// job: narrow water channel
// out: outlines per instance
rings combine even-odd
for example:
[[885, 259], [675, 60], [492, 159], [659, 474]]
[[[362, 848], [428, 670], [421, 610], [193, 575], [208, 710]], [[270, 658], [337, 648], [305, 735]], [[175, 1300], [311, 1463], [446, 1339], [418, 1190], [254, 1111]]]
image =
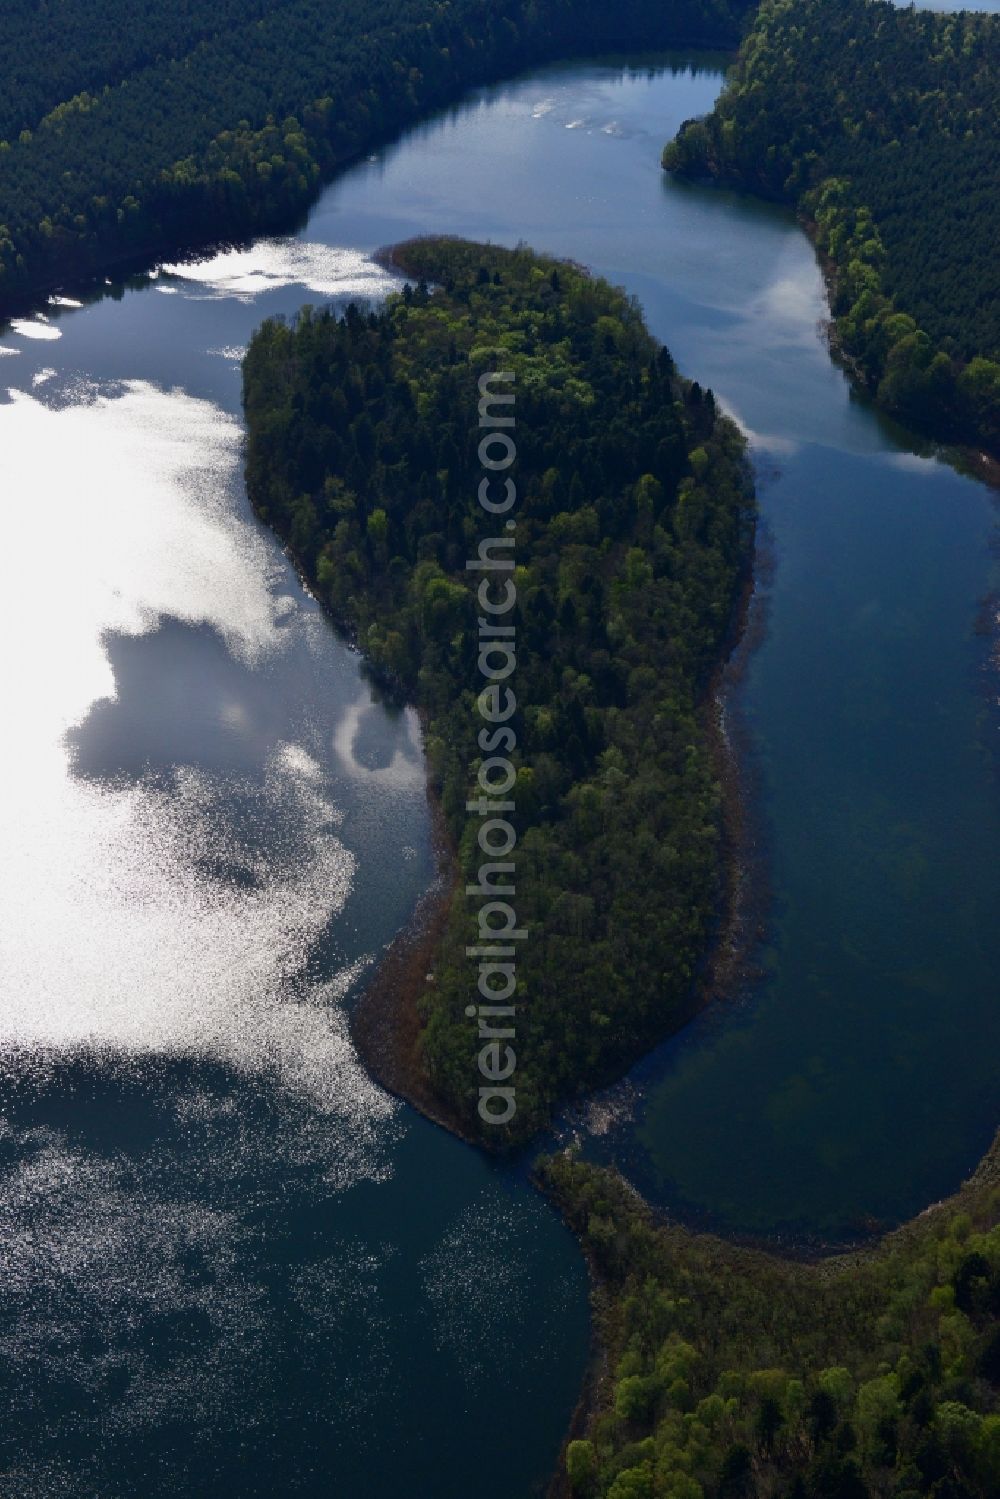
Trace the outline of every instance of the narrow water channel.
[[389, 283], [370, 253], [414, 232], [454, 232], [568, 254], [629, 287], [684, 369], [712, 387], [752, 433], [773, 567], [766, 629], [736, 703], [755, 744], [774, 891], [764, 984], [666, 1046], [642, 1071], [645, 1107], [594, 1146], [624, 1161], [658, 1200], [746, 1229], [798, 1226], [825, 1233], [907, 1214], [960, 1180], [996, 1125], [997, 811], [983, 645], [973, 626], [990, 582], [991, 498], [854, 402], [821, 341], [822, 290], [812, 251], [789, 216], [727, 193], [677, 186], [658, 170], [662, 141], [718, 94], [723, 60], [704, 55], [558, 67], [475, 96], [328, 188], [300, 235], [160, 272], [82, 307], [54, 305], [0, 333], [0, 498], [4, 520], [3, 928], [0, 1033], [0, 1247], [7, 1295], [0, 1330], [11, 1495], [331, 1494], [529, 1495], [549, 1473], [579, 1385], [587, 1339], [585, 1275], [573, 1242], [519, 1174], [495, 1167], [383, 1096], [362, 1071], [346, 1034], [345, 1006], [431, 876], [419, 740], [413, 718], [383, 706], [246, 505], [240, 480], [239, 355], [260, 318], [311, 301], [382, 295]]
[[329, 243], [377, 244], [434, 228], [532, 246], [576, 257], [631, 290], [682, 368], [713, 387], [751, 434], [759, 478], [768, 572], [765, 631], [733, 706], [749, 734], [759, 789], [758, 821], [773, 889], [763, 981], [741, 1005], [713, 1011], [639, 1070], [636, 1118], [595, 1147], [601, 1155], [623, 1161], [654, 1199], [734, 1229], [845, 1235], [904, 1218], [953, 1188], [982, 1155], [1000, 1117], [996, 1071], [1000, 810], [994, 771], [996, 686], [976, 623], [996, 577], [989, 555], [997, 516], [990, 490], [959, 475], [857, 400], [829, 356], [822, 329], [826, 299], [812, 248], [789, 214], [727, 191], [681, 185], [660, 173], [657, 148], [683, 118], [709, 109], [720, 81], [701, 58], [681, 70], [564, 69], [511, 87], [347, 178], [326, 196], [309, 229]]

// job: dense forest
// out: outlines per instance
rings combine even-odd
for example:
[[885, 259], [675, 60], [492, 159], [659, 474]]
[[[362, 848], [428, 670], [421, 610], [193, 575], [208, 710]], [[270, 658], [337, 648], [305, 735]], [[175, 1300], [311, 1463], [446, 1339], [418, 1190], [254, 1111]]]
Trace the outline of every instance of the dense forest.
[[742, 439], [705, 390], [680, 378], [627, 296], [573, 266], [490, 246], [435, 240], [413, 242], [395, 253], [417, 284], [376, 313], [304, 310], [295, 325], [266, 322], [251, 342], [244, 365], [248, 490], [257, 509], [288, 543], [334, 615], [355, 635], [376, 670], [423, 709], [430, 772], [458, 853], [461, 878], [423, 1008], [422, 1059], [435, 1090], [470, 1133], [483, 1132], [477, 1113], [477, 1019], [465, 1012], [476, 991], [476, 969], [464, 950], [479, 940], [474, 904], [464, 894], [483, 861], [468, 806], [487, 747], [481, 738], [477, 576], [466, 569], [482, 537], [505, 533], [505, 524], [480, 509], [479, 377], [485, 370], [509, 370], [516, 376], [516, 674], [516, 707], [505, 749], [515, 770], [516, 918], [529, 935], [519, 952], [516, 1007], [517, 1109], [504, 1143], [521, 1141], [546, 1120], [556, 1101], [608, 1079], [685, 1018], [717, 908], [719, 884], [719, 790], [698, 706], [727, 639], [752, 548], [753, 502]]
[[707, 119], [688, 122], [663, 154], [665, 167], [690, 174], [709, 172], [792, 202], [815, 229], [818, 246], [833, 271], [836, 340], [867, 386], [887, 408], [939, 436], [978, 441], [1000, 452], [1000, 283], [996, 273], [1000, 226], [997, 162], [1000, 158], [1000, 15], [971, 13], [943, 14], [898, 7], [885, 0], [764, 0], [722, 97]]
[[543, 1163], [543, 1181], [582, 1240], [596, 1275], [599, 1324], [609, 1363], [592, 1396], [588, 1427], [567, 1448], [561, 1491], [579, 1499], [995, 1499], [1000, 1492], [1000, 1147], [996, 1143], [972, 1180], [953, 1200], [930, 1210], [872, 1250], [814, 1264], [794, 1262], [654, 1222], [639, 1200], [616, 1176], [563, 1155]]
[[648, 47], [684, 41], [736, 46], [744, 0], [624, 0], [611, 8], [598, 0], [513, 0], [499, 8], [489, 0], [56, 0], [5, 0], [0, 15], [0, 313], [39, 288], [79, 278], [120, 262], [282, 226], [306, 205], [324, 174], [469, 86], [556, 55], [610, 47]]

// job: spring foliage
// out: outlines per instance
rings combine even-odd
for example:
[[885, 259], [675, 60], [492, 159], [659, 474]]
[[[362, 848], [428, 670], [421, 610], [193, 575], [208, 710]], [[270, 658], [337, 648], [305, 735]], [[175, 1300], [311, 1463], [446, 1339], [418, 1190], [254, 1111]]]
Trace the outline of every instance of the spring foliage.
[[5, 0], [0, 15], [0, 311], [42, 287], [87, 276], [110, 265], [286, 225], [309, 203], [324, 175], [427, 111], [451, 100], [464, 88], [566, 52], [688, 43], [735, 44], [741, 0], [624, 0], [612, 7], [593, 0], [395, 0], [65, 0], [43, 6], [36, 0]]
[[[355, 635], [375, 669], [423, 709], [429, 766], [457, 851], [463, 888], [483, 861], [465, 801], [478, 793], [477, 577], [464, 568], [482, 537], [504, 529], [478, 505], [478, 376], [489, 369], [516, 374], [517, 602], [516, 738], [517, 917], [530, 933], [518, 961], [517, 1114], [507, 1138], [522, 1139], [546, 1120], [557, 1101], [611, 1077], [684, 1019], [716, 911], [719, 874], [719, 792], [698, 710], [703, 689], [726, 641], [752, 544], [753, 506], [741, 437], [708, 393], [680, 378], [626, 295], [579, 269], [519, 251], [434, 239], [398, 251], [413, 277], [440, 283], [433, 295], [421, 283], [375, 314], [304, 311], [295, 325], [267, 322], [251, 342], [244, 368], [249, 493], [260, 512], [291, 546], [333, 614]], [[464, 1015], [475, 994], [475, 971], [464, 949], [477, 941], [474, 909], [461, 886], [424, 1006], [423, 1059], [434, 1086], [471, 1131], [477, 1128], [476, 1020]]]
[[584, 1243], [599, 1277], [600, 1326], [610, 1365], [585, 1434], [568, 1445], [565, 1480], [574, 1499], [993, 1499], [1000, 1491], [1000, 1155], [996, 1144], [974, 1179], [953, 1201], [930, 1211], [871, 1251], [817, 1264], [796, 1263], [674, 1228], [656, 1226], [637, 1198], [615, 1175], [562, 1156], [543, 1164], [543, 1180]]
[[833, 309], [838, 342], [867, 386], [887, 408], [940, 438], [976, 441], [1000, 452], [1000, 285], [996, 273], [1000, 220], [996, 175], [1000, 151], [1000, 16], [983, 13], [936, 14], [877, 0], [764, 0], [727, 87], [707, 119], [688, 122], [663, 154], [665, 167], [694, 175], [707, 171], [792, 202], [815, 227], [818, 246], [834, 267]]

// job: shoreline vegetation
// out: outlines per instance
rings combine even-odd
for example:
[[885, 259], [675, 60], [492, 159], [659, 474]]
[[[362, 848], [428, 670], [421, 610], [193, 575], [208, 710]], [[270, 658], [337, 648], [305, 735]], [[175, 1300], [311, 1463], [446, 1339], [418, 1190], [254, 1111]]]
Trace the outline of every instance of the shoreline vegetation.
[[975, 12], [941, 14], [896, 6], [888, 0], [763, 0], [714, 109], [703, 119], [687, 121], [663, 152], [664, 169], [692, 178], [710, 177], [792, 205], [816, 249], [829, 291], [831, 349], [859, 386], [885, 411], [938, 441], [972, 448], [976, 476], [995, 483], [1000, 449], [1000, 289], [996, 276], [996, 245], [1000, 239], [1000, 203], [993, 184], [1000, 147], [1000, 16]]
[[[536, 1177], [582, 1243], [591, 1279], [595, 1340], [584, 1386], [549, 1499], [994, 1499], [1000, 1491], [1000, 1132], [968, 1182], [903, 1226], [850, 1253], [802, 1258], [692, 1230], [655, 1214], [616, 1171], [586, 1164], [569, 1151], [537, 1162]], [[714, 112], [685, 126], [664, 151], [664, 168], [694, 178], [711, 177], [793, 205], [816, 250], [829, 292], [831, 354], [878, 406], [934, 440], [963, 448], [951, 460], [987, 483], [997, 484], [1000, 443], [1000, 322], [995, 274], [997, 202], [988, 185], [998, 146], [1000, 19], [990, 15], [937, 16], [867, 0], [764, 0]]]
[[[715, 924], [691, 995], [690, 1017], [704, 1006], [734, 998], [754, 978], [753, 954], [763, 937], [770, 901], [766, 862], [748, 800], [753, 773], [749, 745], [733, 743], [734, 731], [723, 722], [732, 708], [732, 697], [763, 627], [757, 579], [751, 572], [737, 604], [730, 638], [700, 708], [704, 736], [720, 790], [720, 885]], [[427, 790], [436, 876], [408, 921], [382, 953], [372, 977], [360, 993], [351, 1016], [351, 1037], [368, 1072], [389, 1092], [470, 1145], [484, 1145], [469, 1133], [466, 1122], [430, 1089], [419, 1054], [419, 1000], [432, 973], [436, 955], [445, 934], [449, 909], [462, 892], [457, 850], [443, 818], [440, 803], [430, 782]], [[380, 259], [398, 270], [402, 269], [390, 248]]]
[[[248, 492], [257, 511], [289, 545], [315, 592], [359, 644], [377, 675], [417, 704], [424, 718], [432, 793], [442, 811], [440, 849], [455, 849], [460, 880], [397, 943], [357, 1016], [354, 1030], [379, 1076], [442, 1122], [492, 1149], [520, 1149], [548, 1122], [556, 1106], [610, 1081], [689, 1017], [720, 910], [721, 797], [704, 707], [748, 586], [755, 514], [744, 440], [707, 392], [680, 377], [626, 295], [564, 261], [460, 241], [423, 239], [395, 249], [391, 259], [417, 282], [378, 314], [303, 312], [296, 324], [266, 322], [250, 344], [244, 368]], [[503, 1131], [481, 1123], [477, 1111], [476, 1024], [465, 1013], [474, 974], [464, 950], [479, 940], [461, 884], [475, 877], [479, 857], [465, 804], [476, 779], [475, 608], [465, 577], [477, 483], [479, 374], [495, 365], [515, 372], [518, 397], [518, 628], [516, 789], [518, 917], [532, 934], [519, 962], [517, 1115]]]
[[167, 0], [146, 0], [140, 8], [116, 0], [63, 0], [55, 28], [47, 10], [25, 0], [10, 0], [0, 15], [0, 53], [6, 61], [0, 84], [0, 319], [32, 308], [44, 292], [79, 288], [107, 274], [290, 228], [334, 173], [435, 110], [451, 104], [466, 90], [569, 55], [685, 46], [735, 49], [750, 0], [673, 0], [668, 10], [654, 0], [625, 0], [610, 9], [598, 0], [511, 0], [500, 13], [490, 0], [343, 0], [333, 10], [322, 0], [192, 0], [181, 8]]
[[[539, 1161], [535, 1176], [579, 1239], [592, 1277], [596, 1331], [587, 1382], [550, 1496], [558, 1499], [995, 1499], [1000, 1483], [1000, 1134], [968, 1183], [868, 1249], [809, 1264], [660, 1221], [618, 1174], [563, 1155]], [[613, 7], [554, 0], [508, 5], [502, 20], [485, 0], [350, 0], [337, 20], [313, 0], [151, 3], [110, 23], [106, 0], [76, 0], [60, 9], [59, 68], [37, 65], [54, 54], [48, 13], [14, 0], [0, 19], [7, 68], [0, 90], [0, 318], [37, 305], [38, 294], [82, 284], [109, 271], [289, 226], [332, 173], [470, 88], [573, 53], [685, 45], [735, 47], [749, 7], [738, 0], [689, 0], [665, 14], [648, 0]], [[989, 281], [999, 226], [988, 164], [995, 158], [998, 17], [906, 12], [871, 0], [765, 0], [722, 100], [706, 121], [689, 122], [664, 154], [668, 169], [723, 179], [793, 204], [817, 248], [831, 294], [831, 348], [882, 407], [938, 439], [978, 445], [979, 476], [996, 482], [1000, 449], [1000, 311]], [[282, 538], [317, 595], [388, 683], [416, 698], [419, 676], [378, 623], [381, 609], [401, 610], [396, 570], [368, 616], [357, 605], [390, 533], [350, 489], [296, 484], [323, 453], [314, 441], [327, 397], [318, 362], [296, 361], [322, 326], [332, 342], [406, 340], [392, 317], [414, 320], [441, 304], [421, 288], [385, 318], [336, 321], [314, 313], [258, 342], [250, 420], [290, 466], [303, 449], [307, 463], [281, 495], [275, 458], [251, 452], [251, 500]], [[389, 951], [352, 1017], [354, 1033], [375, 1077], [470, 1143], [485, 1143], [427, 1076], [419, 1057], [427, 990], [461, 886], [462, 847], [446, 797], [447, 756], [432, 750], [437, 882]], [[702, 784], [723, 788], [712, 802], [714, 883], [692, 953], [735, 912], [739, 867], [720, 841], [726, 822], [740, 838], [739, 788], [727, 790], [713, 675], [705, 663], [684, 724], [697, 727]], [[393, 468], [372, 415], [386, 391], [384, 368], [352, 350], [346, 364], [381, 374], [383, 384], [341, 382], [350, 427], [367, 415], [354, 456]], [[571, 282], [580, 268], [476, 246], [476, 318], [501, 275], [493, 323], [502, 329], [506, 254]], [[702, 470], [686, 450], [675, 495], [635, 497], [638, 517], [656, 521], [736, 459], [737, 438]], [[283, 342], [287, 385], [300, 400], [284, 433], [266, 423], [276, 392], [266, 365]], [[666, 359], [686, 435], [707, 424], [706, 394], [678, 377]], [[431, 638], [457, 606], [439, 562], [427, 620]], [[444, 242], [431, 241], [396, 262], [431, 280]], [[594, 547], [570, 522], [592, 497], [575, 495], [561, 547]], [[590, 702], [566, 718], [586, 754]], [[357, 592], [332, 598], [333, 570], [347, 563]], [[317, 527], [341, 535], [324, 574]], [[636, 323], [614, 299], [603, 313], [633, 335]], [[439, 462], [430, 468], [446, 497], [456, 470]], [[435, 374], [452, 366], [450, 345], [434, 344]], [[725, 589], [731, 620], [739, 567], [729, 567]], [[505, 346], [519, 363], [539, 354], [516, 340]], [[462, 404], [445, 382], [438, 417]], [[456, 447], [475, 425], [466, 411], [452, 433]], [[579, 938], [582, 907], [569, 908], [567, 936]], [[718, 622], [706, 656], [725, 651]], [[405, 561], [407, 579], [434, 550]], [[472, 349], [455, 339], [459, 367]]]
[[934, 1205], [871, 1247], [808, 1263], [660, 1221], [618, 1174], [563, 1155], [544, 1159], [536, 1166], [537, 1179], [581, 1241], [591, 1277], [595, 1343], [584, 1392], [550, 1490], [550, 1499], [921, 1499], [994, 1499], [1000, 1488], [1000, 1134], [972, 1177], [951, 1199]]
[[[472, 973], [458, 956], [467, 941], [463, 876], [469, 871], [464, 797], [477, 761], [462, 721], [473, 719], [471, 629], [462, 563], [477, 529], [469, 523], [479, 371], [505, 361], [517, 371], [522, 526], [533, 523], [531, 549], [519, 550], [518, 591], [540, 614], [556, 645], [533, 641], [531, 656], [559, 656], [560, 672], [530, 683], [519, 708], [519, 729], [555, 706], [568, 718], [539, 740], [525, 732], [518, 776], [579, 739], [567, 781], [549, 778], [570, 804], [593, 763], [612, 778], [616, 809], [641, 763], [609, 756], [606, 725], [588, 760], [581, 738], [592, 721], [564, 695], [585, 662], [562, 657], [561, 633], [591, 650], [593, 681], [611, 644], [631, 665], [619, 716], [663, 681], [663, 660], [648, 675], [634, 645], [648, 627], [657, 574], [639, 565], [658, 544], [672, 583], [683, 577], [676, 546], [698, 538], [687, 568], [728, 512], [730, 561], [715, 578], [716, 623], [687, 673], [683, 741], [700, 743], [698, 781], [681, 783], [674, 814], [693, 785], [716, 787], [709, 799], [714, 875], [697, 888], [709, 895], [690, 955], [683, 1003], [656, 1018], [660, 1035], [684, 1023], [713, 934], [720, 963], [742, 868], [720, 838], [727, 809], [731, 836], [741, 837], [738, 783], [722, 796], [720, 676], [738, 676], [767, 606], [746, 569], [752, 546], [742, 440], [649, 339], [634, 303], [577, 267], [519, 251], [432, 238], [394, 248], [389, 262], [416, 281], [380, 314], [303, 312], [295, 324], [266, 323], [251, 343], [245, 367], [249, 494], [259, 514], [285, 541], [316, 593], [384, 681], [419, 704], [425, 728], [440, 877], [409, 928], [396, 939], [356, 1012], [353, 1028], [362, 1057], [384, 1084], [470, 1143], [489, 1146], [474, 1118], [475, 1038], [448, 1020], [462, 1012]], [[583, 1163], [572, 1150], [536, 1161], [534, 1178], [579, 1239], [589, 1267], [594, 1323], [585, 1384], [549, 1494], [554, 1499], [996, 1499], [1000, 1476], [1000, 1135], [968, 1184], [877, 1243], [829, 1258], [770, 1250], [662, 1221], [616, 1171]], [[628, 415], [612, 463], [598, 464], [593, 494], [558, 492], [559, 472], [591, 473], [580, 447], [589, 426], [585, 385]], [[657, 385], [676, 421], [674, 446], [643, 442], [643, 388]], [[466, 1083], [449, 1093], [448, 1071], [427, 1067], [426, 1036], [436, 1022], [445, 1060], [457, 1036]], [[673, 477], [653, 493], [631, 454], [657, 452]], [[564, 892], [526, 903], [533, 932], [544, 937]], [[580, 991], [559, 951], [552, 994], [568, 1007]], [[558, 434], [561, 471], [527, 441], [529, 430]], [[509, 1144], [523, 1147], [549, 1115], [538, 1110]], [[613, 1066], [620, 1072], [649, 1046], [639, 1033]], [[626, 894], [650, 889], [649, 844], [640, 885], [626, 865]], [[445, 433], [448, 451], [428, 447], [420, 416]], [[608, 806], [581, 831], [585, 847], [607, 827]], [[596, 1086], [571, 1053], [578, 1094]], [[558, 844], [534, 868], [560, 867]], [[612, 599], [627, 628], [610, 630]], [[561, 392], [558, 411], [547, 408], [545, 390]], [[698, 490], [700, 515], [680, 516]], [[566, 934], [589, 946], [586, 923]], [[688, 632], [705, 613], [687, 609]]]
[[477, 1143], [461, 1116], [432, 1090], [420, 1058], [421, 1017], [418, 1003], [432, 977], [435, 962], [446, 933], [449, 911], [460, 894], [460, 875], [457, 854], [438, 801], [428, 785], [428, 803], [432, 826], [435, 878], [408, 921], [381, 955], [375, 972], [359, 996], [350, 1019], [351, 1038], [367, 1071], [390, 1093], [408, 1103], [428, 1119], [473, 1146]]
[[[764, 935], [771, 899], [764, 838], [750, 808], [755, 770], [750, 746], [735, 706], [735, 694], [766, 626], [767, 591], [774, 563], [757, 527], [751, 556], [734, 607], [728, 640], [724, 642], [697, 712], [720, 792], [719, 837], [719, 890], [714, 924], [691, 995], [691, 1018], [704, 1006], [736, 997], [756, 975], [752, 957]], [[470, 1135], [463, 1120], [431, 1091], [419, 1057], [419, 999], [432, 973], [436, 951], [445, 934], [448, 911], [459, 895], [461, 882], [457, 848], [444, 819], [441, 803], [429, 778], [427, 789], [435, 877], [409, 919], [383, 952], [376, 969], [359, 996], [351, 1017], [351, 1036], [367, 1069], [385, 1089], [470, 1145], [484, 1144]], [[405, 245], [384, 247], [374, 257], [378, 263], [405, 277], [410, 267]], [[290, 553], [309, 592], [315, 588], [297, 554]], [[334, 618], [337, 626], [357, 646], [356, 636], [346, 621]], [[590, 274], [585, 266], [569, 263], [585, 277]]]

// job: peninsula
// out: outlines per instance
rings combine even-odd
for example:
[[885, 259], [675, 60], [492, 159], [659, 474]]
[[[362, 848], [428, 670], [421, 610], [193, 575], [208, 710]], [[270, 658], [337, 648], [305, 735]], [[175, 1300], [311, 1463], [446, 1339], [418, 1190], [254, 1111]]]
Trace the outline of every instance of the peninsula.
[[[562, 1102], [613, 1078], [690, 1015], [721, 899], [720, 794], [704, 707], [707, 684], [731, 636], [753, 549], [754, 502], [742, 435], [701, 386], [680, 376], [625, 294], [572, 265], [494, 246], [430, 239], [398, 247], [394, 258], [416, 283], [378, 313], [304, 311], [294, 326], [268, 321], [253, 338], [244, 364], [248, 492], [257, 510], [288, 544], [320, 597], [359, 644], [376, 672], [421, 708], [430, 778], [454, 854], [454, 881], [439, 944], [418, 998], [420, 1033], [412, 1097], [428, 1088], [451, 1124], [496, 1149], [524, 1143]], [[476, 976], [481, 958], [514, 968], [517, 975]], [[516, 1106], [507, 1116], [502, 1097], [516, 1086]]]

